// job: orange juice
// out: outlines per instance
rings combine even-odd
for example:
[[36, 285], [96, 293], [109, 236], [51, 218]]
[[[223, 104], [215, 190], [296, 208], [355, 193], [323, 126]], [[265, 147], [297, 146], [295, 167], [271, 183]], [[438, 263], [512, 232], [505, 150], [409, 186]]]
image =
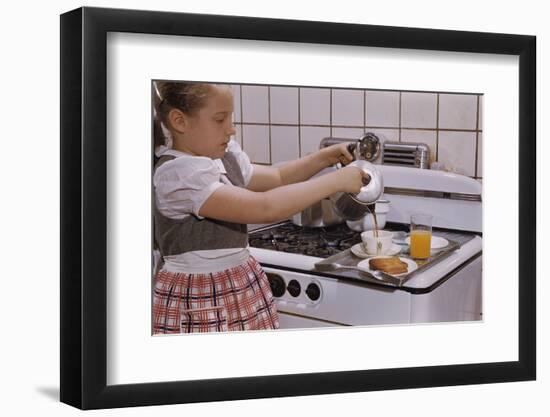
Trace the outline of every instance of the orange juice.
[[411, 257], [419, 259], [425, 259], [430, 256], [431, 240], [431, 231], [427, 230], [412, 230], [410, 234], [410, 253]]

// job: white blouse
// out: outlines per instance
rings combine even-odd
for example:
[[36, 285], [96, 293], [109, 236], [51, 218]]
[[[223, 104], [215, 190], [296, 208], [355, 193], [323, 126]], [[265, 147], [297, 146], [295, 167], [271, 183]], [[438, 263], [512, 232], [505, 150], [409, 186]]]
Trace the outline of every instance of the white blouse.
[[[202, 205], [214, 191], [224, 184], [230, 184], [223, 164], [220, 159], [213, 160], [207, 157], [195, 156], [179, 151], [171, 149], [166, 149], [158, 156], [167, 155], [172, 155], [177, 158], [168, 161], [161, 165], [156, 171], [153, 178], [153, 183], [156, 193], [159, 212], [168, 217], [174, 219], [181, 219], [191, 214], [203, 219], [198, 213]], [[253, 168], [249, 158], [242, 150], [236, 141], [230, 140], [227, 150], [235, 153], [245, 181], [245, 187], [249, 183], [252, 176]]]
[[[224, 184], [231, 184], [227, 177], [225, 168], [221, 160], [195, 156], [172, 149], [164, 148], [156, 155], [172, 155], [177, 158], [168, 161], [158, 167], [153, 177], [158, 209], [164, 216], [174, 219], [182, 219], [190, 215], [194, 215], [202, 219], [199, 213], [201, 207], [214, 191]], [[165, 257], [163, 269], [175, 272], [199, 273], [215, 272], [233, 267], [245, 262], [249, 255], [248, 248], [230, 248], [224, 249], [193, 251]], [[253, 171], [253, 167], [248, 157], [242, 150], [236, 141], [230, 140], [227, 150], [234, 152], [244, 178], [245, 186], [250, 182]]]

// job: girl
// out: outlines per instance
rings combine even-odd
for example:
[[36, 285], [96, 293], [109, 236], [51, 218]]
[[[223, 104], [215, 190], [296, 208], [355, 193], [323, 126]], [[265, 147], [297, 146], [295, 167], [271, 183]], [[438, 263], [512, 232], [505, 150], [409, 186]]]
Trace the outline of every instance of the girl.
[[155, 138], [158, 159], [153, 176], [155, 236], [164, 264], [155, 277], [153, 300], [153, 334], [167, 333], [273, 329], [278, 328], [278, 316], [267, 278], [261, 267], [248, 251], [247, 224], [265, 224], [281, 221], [338, 191], [358, 193], [362, 185], [362, 171], [352, 166], [304, 182], [322, 169], [338, 162], [347, 163], [353, 159], [344, 144], [331, 146], [276, 168], [251, 164], [249, 159], [236, 142], [229, 138], [236, 133], [232, 122], [233, 100], [230, 88], [222, 85], [168, 82], [155, 82], [157, 92]]

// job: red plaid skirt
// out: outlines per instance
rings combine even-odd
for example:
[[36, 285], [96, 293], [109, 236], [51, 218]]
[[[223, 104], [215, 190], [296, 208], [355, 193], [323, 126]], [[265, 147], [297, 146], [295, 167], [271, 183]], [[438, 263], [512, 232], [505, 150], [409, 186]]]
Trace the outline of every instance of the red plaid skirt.
[[257, 261], [251, 255], [248, 261], [236, 267], [213, 273], [191, 274], [171, 272], [161, 270], [156, 274], [153, 295], [153, 334], [236, 331], [243, 330], [277, 329], [280, 324], [267, 276]]

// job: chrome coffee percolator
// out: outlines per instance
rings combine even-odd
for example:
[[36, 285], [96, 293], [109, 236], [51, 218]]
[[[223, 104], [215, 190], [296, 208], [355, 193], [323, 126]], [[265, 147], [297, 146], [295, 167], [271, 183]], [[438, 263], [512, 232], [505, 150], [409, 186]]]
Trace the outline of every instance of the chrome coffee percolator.
[[[354, 161], [345, 166], [354, 166], [360, 169], [366, 174], [363, 179], [364, 184], [360, 190], [360, 192], [356, 194], [341, 192], [335, 193], [329, 197], [334, 206], [334, 211], [341, 217], [346, 220], [358, 220], [364, 216], [372, 205], [378, 201], [384, 190], [382, 175], [375, 165], [363, 159], [361, 150], [365, 147], [364, 141], [368, 138], [366, 135], [357, 141], [348, 145], [348, 149], [354, 157]], [[336, 167], [340, 168], [343, 166], [337, 163]]]

